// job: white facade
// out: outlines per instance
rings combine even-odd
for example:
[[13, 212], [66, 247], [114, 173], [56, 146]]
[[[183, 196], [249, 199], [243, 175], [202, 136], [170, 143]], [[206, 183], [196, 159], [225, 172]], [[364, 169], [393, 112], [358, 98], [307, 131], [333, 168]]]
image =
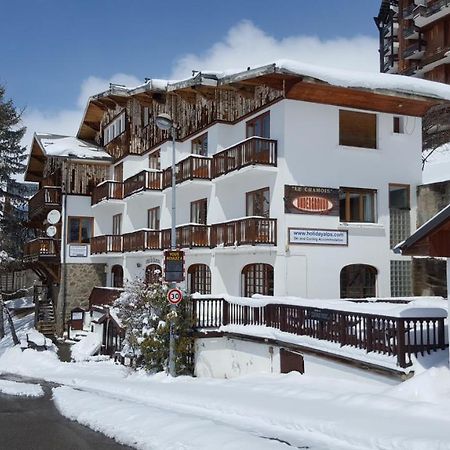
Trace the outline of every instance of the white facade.
[[[270, 111], [270, 138], [277, 141], [277, 166], [251, 165], [210, 180], [186, 181], [177, 185], [177, 227], [190, 222], [190, 203], [207, 197], [207, 224], [215, 224], [246, 217], [246, 192], [268, 187], [270, 191], [270, 218], [277, 219], [277, 245], [245, 245], [225, 247], [186, 249], [186, 267], [199, 263], [208, 265], [211, 271], [211, 294], [241, 295], [241, 271], [249, 263], [267, 263], [274, 267], [274, 295], [312, 298], [335, 298], [340, 296], [340, 272], [343, 267], [352, 264], [367, 264], [377, 269], [376, 296], [386, 297], [391, 295], [390, 260], [410, 260], [391, 252], [389, 240], [389, 183], [410, 185], [411, 230], [415, 230], [416, 186], [421, 183], [421, 118], [403, 116], [404, 133], [393, 133], [393, 114], [376, 113], [377, 127], [377, 149], [339, 146], [339, 110], [348, 108], [290, 100], [282, 100], [263, 110], [234, 124], [214, 124], [191, 139], [176, 143], [177, 163], [191, 155], [191, 140], [204, 133], [208, 132], [208, 157], [246, 139], [246, 122], [266, 111]], [[376, 189], [375, 223], [341, 222], [339, 215], [285, 214], [284, 198], [286, 185], [323, 187], [338, 189], [342, 187]], [[147, 210], [160, 206], [160, 227], [165, 230], [171, 226], [171, 187], [160, 191], [139, 192], [121, 200], [105, 200], [91, 207], [89, 197], [69, 200], [68, 214], [94, 216], [94, 236], [112, 235], [113, 215], [122, 214], [121, 234], [147, 228]], [[162, 264], [162, 251], [151, 250], [122, 253], [90, 254], [87, 258], [71, 258], [70, 262], [107, 263], [108, 284], [112, 266], [117, 264], [123, 267], [125, 280], [144, 276], [145, 268], [150, 263]], [[348, 246], [289, 244], [287, 231], [290, 227], [348, 231]], [[140, 156], [127, 156], [123, 160], [123, 180], [148, 168], [148, 154]], [[171, 162], [171, 142], [161, 145], [161, 168], [169, 167]]]

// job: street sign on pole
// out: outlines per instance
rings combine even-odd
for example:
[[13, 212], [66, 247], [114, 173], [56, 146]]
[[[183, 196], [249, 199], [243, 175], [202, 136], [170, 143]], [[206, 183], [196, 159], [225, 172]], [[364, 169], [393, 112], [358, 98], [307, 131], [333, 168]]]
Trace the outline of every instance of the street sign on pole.
[[164, 254], [164, 264], [165, 282], [180, 282], [184, 281], [184, 252], [180, 250], [166, 250]]
[[182, 301], [183, 295], [181, 290], [176, 288], [172, 288], [174, 289], [170, 289], [167, 293], [167, 298], [169, 302], [173, 305], [177, 305], [178, 304]]

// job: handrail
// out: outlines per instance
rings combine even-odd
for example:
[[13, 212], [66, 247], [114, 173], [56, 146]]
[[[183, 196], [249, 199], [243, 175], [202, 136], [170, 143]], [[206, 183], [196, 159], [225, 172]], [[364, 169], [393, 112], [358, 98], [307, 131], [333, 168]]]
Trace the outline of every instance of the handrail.
[[301, 305], [281, 304], [268, 304], [264, 306], [253, 306], [230, 303], [222, 298], [202, 298], [193, 299], [194, 327], [202, 329], [218, 328], [224, 325], [250, 325], [274, 328], [287, 333], [304, 336], [327, 341], [364, 350], [368, 353], [372, 352], [396, 357], [399, 367], [406, 368], [412, 364], [412, 355], [423, 355], [446, 347], [445, 338], [444, 317], [392, 317], [368, 313], [352, 312], [330, 309], [314, 308]]

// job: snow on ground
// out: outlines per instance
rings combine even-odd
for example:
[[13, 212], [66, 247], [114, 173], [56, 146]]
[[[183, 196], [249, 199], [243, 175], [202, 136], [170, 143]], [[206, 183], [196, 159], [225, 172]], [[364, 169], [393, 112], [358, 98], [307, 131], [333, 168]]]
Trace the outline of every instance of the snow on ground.
[[[174, 379], [161, 374], [151, 376], [142, 372], [134, 373], [130, 369], [107, 362], [61, 363], [53, 352], [21, 351], [15, 348], [6, 351], [0, 358], [0, 373], [14, 372], [21, 375], [45, 379], [67, 386], [54, 391], [55, 401], [62, 413], [68, 416], [138, 448], [166, 449], [217, 448], [244, 448], [248, 449], [283, 448], [279, 440], [289, 442], [293, 446], [301, 447], [307, 445], [312, 449], [372, 449], [419, 450], [450, 449], [450, 372], [447, 368], [432, 369], [408, 381], [393, 387], [373, 380], [362, 381], [296, 374], [280, 375], [261, 374], [228, 380], [218, 379], [179, 377]], [[278, 440], [262, 439], [260, 435]], [[233, 447], [235, 440], [241, 445]]]
[[[33, 329], [34, 323], [34, 312], [21, 318], [13, 317], [13, 320], [16, 332], [18, 336], [19, 340], [25, 338], [27, 333], [28, 333]], [[3, 352], [10, 348], [14, 345], [10, 331], [8, 322], [5, 320], [5, 331], [6, 335], [0, 342], [0, 357], [3, 353]]]
[[4, 380], [0, 380], [0, 393], [11, 395], [20, 396], [35, 397], [39, 397], [44, 395], [43, 389], [39, 384], [21, 383], [12, 381]]
[[71, 356], [73, 360], [78, 361], [83, 361], [87, 360], [94, 355], [100, 350], [102, 342], [102, 336], [96, 333], [90, 332], [78, 342], [71, 347]]

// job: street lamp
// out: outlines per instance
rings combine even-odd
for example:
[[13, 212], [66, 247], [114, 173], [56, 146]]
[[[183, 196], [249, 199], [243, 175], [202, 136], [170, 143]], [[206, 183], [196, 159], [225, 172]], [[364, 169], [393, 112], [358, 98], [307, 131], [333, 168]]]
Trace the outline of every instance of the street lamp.
[[[171, 227], [171, 250], [176, 250], [176, 174], [175, 157], [176, 155], [175, 150], [176, 128], [171, 116], [165, 113], [161, 113], [155, 117], [156, 126], [160, 129], [166, 131], [170, 131], [172, 142], [172, 177], [171, 181], [172, 193], [172, 204]], [[175, 347], [174, 324], [174, 317], [171, 317], [170, 322], [169, 351], [169, 361], [168, 368], [170, 376], [176, 376], [175, 357]], [[175, 316], [176, 310], [176, 306], [172, 303], [171, 308], [171, 316]], [[175, 288], [177, 283], [171, 283], [171, 288]]]

